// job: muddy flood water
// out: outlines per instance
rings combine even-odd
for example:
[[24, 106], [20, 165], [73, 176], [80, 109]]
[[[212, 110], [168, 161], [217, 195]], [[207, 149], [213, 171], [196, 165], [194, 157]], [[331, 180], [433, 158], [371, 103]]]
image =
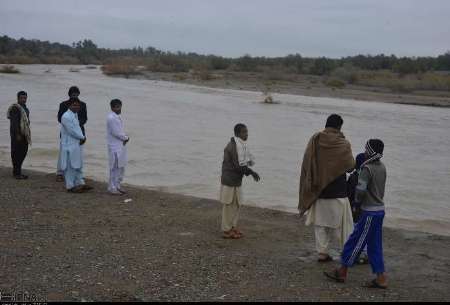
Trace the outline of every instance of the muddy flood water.
[[262, 104], [262, 94], [257, 92], [214, 89], [160, 81], [123, 79], [104, 76], [99, 69], [88, 69], [83, 66], [18, 65], [21, 74], [0, 74], [0, 112], [3, 118], [0, 122], [0, 165], [10, 166], [9, 122], [6, 118], [6, 109], [16, 99], [15, 94], [20, 90], [28, 91], [28, 106], [31, 112], [31, 121], [33, 145], [23, 167], [55, 173], [59, 143], [59, 125], [56, 117], [59, 103], [67, 98], [67, 89], [76, 84], [81, 90], [80, 99], [87, 103], [88, 110], [87, 137], [84, 172], [87, 177], [107, 181], [106, 120], [111, 98], [120, 98], [123, 102], [123, 117], [126, 129], [131, 139], [128, 147], [129, 163], [126, 172], [125, 183], [145, 186], [165, 191], [210, 198], [218, 198], [223, 149], [232, 135], [233, 127], [238, 121], [247, 124], [249, 131], [249, 145], [256, 159], [255, 170], [263, 177], [259, 184], [248, 178], [244, 181], [246, 204], [297, 213], [299, 169], [306, 144], [312, 134], [323, 128], [327, 116], [332, 113], [342, 114], [344, 121], [343, 132], [352, 144], [354, 154], [362, 152], [366, 139], [377, 137], [385, 142], [385, 162], [388, 172], [386, 195], [387, 226], [450, 235], [450, 109], [337, 99], [275, 94], [273, 98], [280, 103], [272, 105]]

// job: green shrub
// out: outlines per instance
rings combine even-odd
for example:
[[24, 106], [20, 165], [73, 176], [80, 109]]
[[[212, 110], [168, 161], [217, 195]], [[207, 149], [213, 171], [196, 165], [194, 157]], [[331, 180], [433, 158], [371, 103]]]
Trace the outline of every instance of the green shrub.
[[344, 81], [350, 84], [355, 84], [358, 82], [359, 78], [359, 70], [354, 67], [350, 65], [344, 65], [346, 66], [338, 67], [330, 74], [334, 77]]
[[330, 79], [325, 82], [326, 86], [334, 88], [342, 89], [343, 88], [347, 85], [346, 84], [344, 81], [338, 79], [332, 78], [334, 79]]
[[228, 59], [221, 57], [213, 56], [210, 60], [209, 65], [211, 69], [216, 70], [224, 70], [229, 68], [231, 63], [232, 62]]
[[258, 64], [257, 63], [257, 59], [250, 56], [250, 55], [246, 55], [244, 56], [239, 58], [235, 60], [236, 65], [239, 71], [248, 72], [256, 72]]

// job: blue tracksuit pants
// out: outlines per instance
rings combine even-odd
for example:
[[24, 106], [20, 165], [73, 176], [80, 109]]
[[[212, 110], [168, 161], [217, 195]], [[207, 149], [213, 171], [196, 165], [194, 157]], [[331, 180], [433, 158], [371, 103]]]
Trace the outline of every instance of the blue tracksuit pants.
[[342, 265], [349, 267], [353, 266], [355, 262], [366, 245], [367, 245], [367, 252], [370, 265], [374, 274], [379, 274], [385, 272], [383, 255], [382, 238], [382, 229], [385, 212], [383, 211], [373, 212], [363, 211], [353, 231], [346, 243], [345, 243], [341, 258]]

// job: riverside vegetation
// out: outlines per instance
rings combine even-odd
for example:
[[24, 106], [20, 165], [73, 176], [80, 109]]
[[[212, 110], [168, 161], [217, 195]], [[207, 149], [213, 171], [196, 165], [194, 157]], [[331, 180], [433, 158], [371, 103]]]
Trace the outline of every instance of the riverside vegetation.
[[[7, 64], [66, 64], [101, 65], [104, 74], [114, 76], [158, 78], [172, 81], [205, 83], [221, 80], [226, 84], [238, 80], [254, 80], [255, 89], [264, 92], [268, 86], [276, 92], [279, 88], [286, 84], [303, 86], [304, 89], [321, 86], [334, 90], [345, 89], [361, 89], [374, 92], [401, 94], [413, 94], [427, 96], [450, 97], [450, 52], [434, 57], [398, 57], [394, 55], [359, 55], [337, 59], [321, 57], [315, 58], [304, 57], [299, 54], [293, 54], [282, 57], [254, 57], [247, 55], [237, 58], [230, 58], [212, 55], [203, 55], [192, 53], [162, 51], [153, 47], [112, 50], [98, 47], [95, 43], [87, 39], [68, 45], [37, 40], [18, 39], [18, 40], [3, 35], [0, 39], [0, 63]], [[5, 71], [5, 65], [1, 70]]]

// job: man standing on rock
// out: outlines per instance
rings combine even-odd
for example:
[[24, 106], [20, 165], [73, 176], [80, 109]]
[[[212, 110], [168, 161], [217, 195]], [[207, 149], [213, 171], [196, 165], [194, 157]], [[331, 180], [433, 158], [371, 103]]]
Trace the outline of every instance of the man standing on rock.
[[223, 237], [229, 239], [239, 239], [244, 235], [238, 230], [237, 225], [239, 219], [240, 207], [243, 200], [242, 193], [242, 179], [244, 175], [247, 176], [252, 175], [255, 181], [260, 181], [259, 175], [250, 168], [254, 163], [254, 159], [247, 146], [248, 130], [244, 124], [237, 124], [234, 128], [234, 135], [224, 150], [224, 156], [222, 166], [221, 186], [220, 195], [220, 200], [223, 204], [222, 219], [222, 223]]
[[126, 145], [130, 139], [125, 133], [123, 122], [121, 116], [122, 102], [118, 99], [113, 99], [110, 103], [111, 111], [108, 115], [107, 122], [107, 137], [109, 161], [110, 173], [108, 192], [114, 195], [122, 195], [126, 193], [121, 187], [121, 183], [123, 178], [127, 161], [127, 154]]
[[66, 184], [66, 188], [69, 192], [80, 193], [92, 189], [92, 187], [86, 185], [83, 178], [83, 174], [82, 170], [83, 166], [83, 152], [82, 145], [86, 143], [86, 138], [83, 134], [78, 119], [77, 113], [80, 111], [81, 105], [80, 101], [76, 98], [71, 98], [69, 104], [69, 109], [62, 115], [61, 122], [61, 169], [64, 174], [64, 179]]
[[[70, 103], [70, 99], [76, 98], [80, 95], [80, 91], [77, 86], [70, 87], [68, 92], [69, 100], [64, 101], [60, 103], [59, 107], [58, 116], [58, 122], [61, 123], [61, 119], [63, 115], [69, 108]], [[83, 135], [86, 135], [84, 126], [87, 121], [87, 110], [86, 103], [79, 101], [81, 106], [78, 114], [78, 118]], [[61, 168], [61, 144], [60, 149], [58, 160], [57, 169], [57, 176], [56, 181], [63, 181], [63, 172]]]
[[333, 260], [329, 253], [329, 247], [332, 234], [336, 236], [341, 248], [353, 230], [353, 223], [350, 205], [347, 194], [346, 172], [352, 170], [356, 164], [352, 154], [351, 146], [341, 131], [343, 120], [339, 115], [333, 114], [328, 117], [324, 130], [313, 135], [308, 144], [304, 154], [301, 170], [298, 208], [301, 216], [307, 213], [306, 225], [315, 224], [316, 248], [319, 254], [318, 262], [327, 262]]
[[17, 93], [17, 98], [18, 102], [11, 105], [7, 112], [7, 116], [10, 121], [11, 150], [11, 155], [13, 167], [13, 176], [19, 180], [27, 179], [29, 177], [22, 174], [22, 164], [26, 157], [28, 150], [28, 145], [31, 145], [31, 138], [29, 114], [29, 110], [26, 105], [27, 99], [27, 94], [24, 90]]

